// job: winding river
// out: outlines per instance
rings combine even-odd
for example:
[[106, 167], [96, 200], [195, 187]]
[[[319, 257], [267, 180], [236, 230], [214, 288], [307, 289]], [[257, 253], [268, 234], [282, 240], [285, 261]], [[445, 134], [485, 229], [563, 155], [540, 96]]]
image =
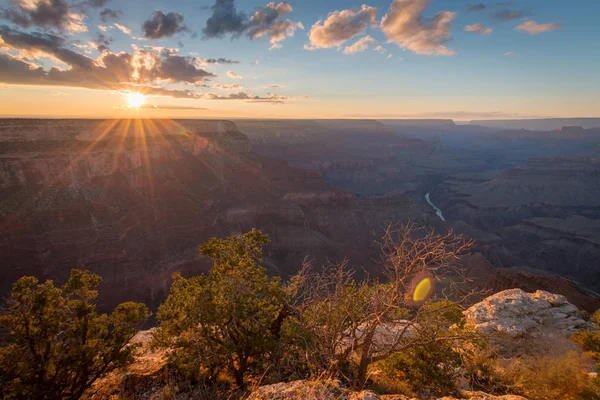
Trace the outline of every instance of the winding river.
[[425, 198], [428, 204], [436, 211], [436, 215], [440, 218], [441, 221], [446, 221], [445, 217], [444, 217], [442, 212], [435, 204], [434, 205], [430, 199], [430, 192], [427, 192], [425, 196]]

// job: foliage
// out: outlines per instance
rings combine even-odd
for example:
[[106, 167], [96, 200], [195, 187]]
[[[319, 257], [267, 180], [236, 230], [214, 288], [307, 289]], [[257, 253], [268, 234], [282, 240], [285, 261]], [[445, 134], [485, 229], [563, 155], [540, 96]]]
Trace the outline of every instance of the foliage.
[[[381, 370], [385, 380], [389, 382], [393, 380], [406, 383], [411, 389], [410, 394], [414, 394], [425, 388], [432, 394], [438, 395], [457, 394], [456, 382], [459, 376], [459, 371], [463, 364], [463, 358], [469, 346], [466, 340], [462, 341], [461, 346], [456, 348], [454, 341], [436, 341], [435, 339], [462, 333], [466, 339], [473, 334], [463, 329], [464, 319], [460, 307], [448, 301], [430, 302], [424, 306], [434, 311], [435, 318], [425, 320], [422, 329], [430, 329], [429, 333], [421, 332], [422, 336], [429, 335], [432, 340], [425, 341], [421, 344], [393, 354], [376, 365]], [[449, 329], [447, 322], [454, 323]]]
[[450, 233], [443, 235], [420, 231], [411, 223], [404, 225], [389, 225], [381, 244], [382, 254], [382, 272], [386, 279], [385, 284], [369, 278], [357, 283], [347, 262], [326, 266], [319, 272], [313, 271], [310, 265], [306, 265], [296, 279], [303, 284], [296, 301], [303, 327], [309, 333], [312, 358], [315, 365], [320, 366], [323, 372], [347, 378], [357, 387], [362, 387], [366, 382], [370, 365], [398, 353], [405, 353], [411, 349], [442, 342], [455, 343], [469, 339], [472, 334], [448, 328], [460, 319], [459, 295], [455, 301], [414, 303], [412, 293], [415, 277], [422, 275], [435, 282], [448, 277], [460, 277], [462, 272], [457, 265], [457, 258], [469, 249], [472, 243]]
[[247, 233], [222, 239], [214, 238], [200, 246], [200, 253], [213, 259], [214, 265], [207, 276], [198, 276], [187, 279], [176, 274], [169, 296], [158, 312], [160, 326], [155, 336], [158, 344], [174, 349], [170, 353], [170, 361], [180, 371], [191, 377], [201, 377], [213, 381], [223, 369], [229, 369], [233, 374], [238, 385], [243, 385], [246, 373], [253, 367], [258, 366], [276, 350], [284, 309], [286, 294], [278, 279], [269, 279], [264, 268], [259, 265], [262, 260], [262, 247], [269, 242], [268, 237], [256, 229]]
[[571, 339], [580, 345], [586, 350], [595, 353], [597, 358], [600, 351], [600, 309], [593, 314], [591, 321], [593, 325], [592, 329], [579, 331], [574, 334]]
[[475, 361], [471, 360], [471, 368], [474, 363], [478, 364], [476, 379], [471, 381], [475, 389], [496, 394], [516, 394], [521, 395], [531, 400], [550, 400], [559, 399], [570, 400], [587, 399], [590, 393], [595, 390], [588, 374], [590, 360], [583, 354], [573, 351], [555, 357], [534, 355], [528, 355], [518, 358], [503, 359], [496, 356], [490, 351], [480, 353]]
[[109, 372], [132, 362], [136, 346], [128, 344], [142, 322], [148, 317], [149, 313], [145, 305], [138, 303], [124, 303], [119, 305], [110, 316], [103, 314], [99, 315], [96, 310], [97, 288], [101, 281], [100, 277], [86, 271], [72, 270], [70, 278], [62, 288], [56, 288], [51, 280], [41, 284], [35, 277], [23, 277], [14, 284], [6, 312], [0, 318], [0, 325], [9, 329], [12, 343], [0, 350], [1, 393], [3, 398], [52, 399], [79, 399], [95, 381]]

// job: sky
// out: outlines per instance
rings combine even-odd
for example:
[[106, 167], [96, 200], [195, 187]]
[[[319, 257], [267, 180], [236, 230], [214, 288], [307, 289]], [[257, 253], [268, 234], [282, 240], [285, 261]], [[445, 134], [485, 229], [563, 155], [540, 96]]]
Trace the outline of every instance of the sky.
[[291, 0], [287, 2], [264, 2], [249, 0], [0, 0], [0, 116], [55, 117], [283, 118], [452, 118], [456, 120], [600, 116], [600, 81], [597, 70], [600, 63], [600, 0], [518, 0], [505, 2], [481, 0]]

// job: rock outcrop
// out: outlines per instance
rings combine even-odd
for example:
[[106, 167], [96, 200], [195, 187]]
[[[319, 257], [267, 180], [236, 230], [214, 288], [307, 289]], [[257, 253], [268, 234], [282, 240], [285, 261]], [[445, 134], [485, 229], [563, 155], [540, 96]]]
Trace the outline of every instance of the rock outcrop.
[[[311, 381], [301, 380], [287, 383], [281, 383], [270, 385], [260, 387], [249, 396], [248, 400], [417, 400], [401, 395], [378, 395], [370, 391], [354, 392], [344, 388], [336, 381], [326, 380]], [[471, 392], [467, 391], [462, 393], [463, 399], [472, 400], [528, 400], [520, 396], [509, 395], [501, 396], [495, 396], [479, 392]], [[442, 397], [437, 400], [458, 400], [452, 397]]]
[[511, 289], [503, 291], [491, 296], [469, 308], [465, 313], [467, 321], [483, 333], [487, 335], [493, 335], [500, 334], [515, 338], [527, 336], [542, 336], [545, 331], [559, 332], [565, 335], [569, 335], [577, 330], [587, 328], [589, 324], [583, 320], [577, 307], [569, 303], [564, 296], [553, 294], [543, 291], [537, 291], [533, 293], [527, 293], [520, 289]]

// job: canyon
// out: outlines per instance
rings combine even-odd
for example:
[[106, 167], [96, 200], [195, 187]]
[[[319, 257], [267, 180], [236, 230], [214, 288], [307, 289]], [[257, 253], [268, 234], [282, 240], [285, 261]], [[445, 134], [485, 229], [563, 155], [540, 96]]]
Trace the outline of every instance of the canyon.
[[287, 278], [296, 272], [306, 257], [318, 265], [348, 258], [359, 273], [377, 274], [378, 245], [376, 241], [386, 223], [411, 221], [442, 233], [450, 229], [474, 239], [473, 255], [463, 261], [478, 283], [495, 291], [516, 287], [560, 293], [582, 309], [598, 309], [600, 242], [600, 133], [595, 129], [569, 127], [545, 131], [510, 130], [478, 125], [458, 125], [450, 120], [91, 120], [47, 120], [7, 119], [0, 121], [0, 263], [3, 275], [0, 291], [4, 296], [14, 281], [25, 274], [63, 282], [72, 268], [86, 268], [103, 276], [101, 306], [108, 309], [125, 300], [138, 300], [154, 307], [166, 297], [174, 271], [189, 275], [206, 272], [211, 264], [197, 253], [198, 245], [209, 239], [257, 228], [270, 235], [272, 242], [266, 249], [265, 264], [270, 274]]

